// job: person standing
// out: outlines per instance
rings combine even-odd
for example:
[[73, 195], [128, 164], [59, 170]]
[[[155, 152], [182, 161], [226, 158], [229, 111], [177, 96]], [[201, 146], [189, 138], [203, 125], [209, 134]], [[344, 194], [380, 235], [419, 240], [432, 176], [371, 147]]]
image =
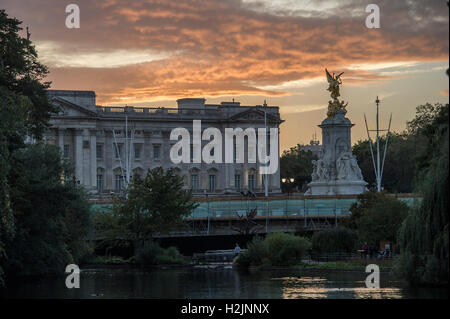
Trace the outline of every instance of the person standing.
[[239, 245], [238, 244], [237, 242], [236, 245], [234, 249], [234, 253], [236, 257], [239, 253], [240, 253], [241, 249]]
[[365, 242], [362, 247], [363, 255], [366, 260], [368, 253], [368, 247], [367, 242]]

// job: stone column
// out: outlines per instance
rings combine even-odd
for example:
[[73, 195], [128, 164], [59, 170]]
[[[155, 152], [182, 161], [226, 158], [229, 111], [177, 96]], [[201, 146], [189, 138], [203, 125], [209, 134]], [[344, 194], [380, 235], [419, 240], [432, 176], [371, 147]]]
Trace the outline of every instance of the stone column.
[[243, 165], [242, 176], [241, 174], [243, 180], [241, 182], [243, 190], [244, 189], [248, 189], [248, 167], [246, 163]]
[[104, 188], [108, 190], [110, 190], [114, 189], [113, 164], [115, 156], [115, 152], [113, 143], [113, 139], [111, 131], [109, 131], [105, 133], [105, 138], [104, 149], [105, 147], [104, 156], [104, 162], [105, 166], [104, 177]]
[[82, 185], [83, 183], [83, 166], [82, 168], [83, 160], [83, 141], [82, 132], [80, 131], [75, 131], [75, 157], [74, 155], [75, 161], [75, 173], [77, 180], [79, 180]]
[[91, 186], [94, 188], [98, 187], [97, 186], [97, 182], [96, 178], [97, 174], [97, 164], [96, 147], [97, 143], [96, 138], [96, 132], [95, 130], [93, 131], [89, 131], [91, 132], [90, 141], [90, 166], [91, 182]]
[[64, 153], [64, 129], [59, 129], [58, 132], [58, 144], [61, 150], [63, 156], [64, 156], [63, 151]]
[[[222, 164], [218, 165], [223, 173], [224, 179], [224, 189], [225, 193], [227, 193], [231, 192], [232, 186], [233, 184], [234, 186], [234, 179], [232, 174], [234, 174], [234, 167], [238, 164], [232, 163], [225, 163], [225, 155], [226, 151], [225, 144], [223, 141], [222, 146]], [[224, 137], [225, 134], [224, 129], [222, 129], [221, 132]]]

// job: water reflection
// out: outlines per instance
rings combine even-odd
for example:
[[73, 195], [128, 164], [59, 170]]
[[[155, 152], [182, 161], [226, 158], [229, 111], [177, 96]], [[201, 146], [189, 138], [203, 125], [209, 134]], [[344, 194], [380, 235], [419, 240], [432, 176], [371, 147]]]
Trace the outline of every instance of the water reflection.
[[[342, 298], [349, 299], [396, 299], [403, 298], [404, 296], [402, 288], [397, 287], [375, 288], [369, 289], [365, 287], [365, 281], [359, 280], [346, 280], [343, 277], [341, 281], [331, 280], [324, 277], [313, 277], [303, 276], [301, 277], [293, 277], [273, 278], [273, 280], [278, 280], [282, 281], [283, 290], [282, 297], [284, 299], [322, 299], [329, 298], [338, 299]], [[346, 287], [349, 283], [354, 285], [354, 287]], [[342, 275], [340, 276], [348, 277], [348, 275]]]
[[252, 273], [238, 271], [231, 269], [208, 269], [194, 268], [172, 269], [81, 269], [81, 289], [67, 289], [64, 283], [66, 277], [53, 277], [22, 281], [10, 285], [7, 290], [0, 291], [0, 298], [85, 298], [89, 299], [106, 298], [200, 298], [283, 298], [287, 299], [296, 298], [353, 298], [448, 298], [448, 289], [424, 288], [411, 289], [403, 282], [387, 274], [381, 274], [380, 289], [373, 289], [365, 288], [365, 272], [341, 273], [308, 272], [299, 270], [291, 271], [260, 271]]

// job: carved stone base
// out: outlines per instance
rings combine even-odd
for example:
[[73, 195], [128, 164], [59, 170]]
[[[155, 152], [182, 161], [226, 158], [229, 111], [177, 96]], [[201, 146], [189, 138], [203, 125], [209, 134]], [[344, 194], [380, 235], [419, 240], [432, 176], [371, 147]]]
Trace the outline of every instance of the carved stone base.
[[309, 183], [307, 192], [304, 194], [309, 195], [355, 195], [360, 194], [366, 191], [367, 189], [366, 187], [367, 183], [363, 181], [355, 181], [337, 180], [339, 181], [313, 182]]

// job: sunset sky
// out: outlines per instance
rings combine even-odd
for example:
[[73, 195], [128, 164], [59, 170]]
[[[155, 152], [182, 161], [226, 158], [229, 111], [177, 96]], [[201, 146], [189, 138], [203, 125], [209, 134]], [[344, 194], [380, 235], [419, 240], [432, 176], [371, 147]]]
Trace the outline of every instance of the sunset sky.
[[[389, 112], [393, 113], [393, 130], [398, 131], [404, 130], [406, 121], [412, 119], [417, 105], [429, 102], [448, 103], [448, 78], [444, 71], [448, 68], [449, 52], [449, 11], [445, 0], [374, 1], [284, 0], [158, 0], [136, 1], [117, 0], [95, 1], [27, 0], [1, 0], [0, 6], [10, 15], [24, 21], [23, 27], [28, 26], [42, 62], [49, 66], [52, 89], [94, 90], [97, 94], [97, 103], [103, 105], [123, 105], [176, 107], [176, 98], [189, 97], [205, 97], [208, 103], [235, 100], [247, 105], [262, 104], [266, 98], [268, 105], [278, 105], [284, 122], [281, 126], [281, 150], [286, 149], [299, 143], [308, 143], [314, 131], [321, 140], [319, 124], [325, 117], [329, 96], [324, 69], [336, 72], [344, 72], [341, 98], [349, 102], [347, 116], [356, 124], [352, 131], [352, 143], [366, 137], [363, 114], [367, 114], [370, 126], [374, 129], [376, 95], [380, 96], [382, 125], [387, 126]], [[381, 29], [368, 29], [365, 25], [366, 16], [365, 7], [375, 2], [381, 9]], [[71, 3], [79, 4], [81, 14], [81, 29], [67, 29], [65, 7]]]

